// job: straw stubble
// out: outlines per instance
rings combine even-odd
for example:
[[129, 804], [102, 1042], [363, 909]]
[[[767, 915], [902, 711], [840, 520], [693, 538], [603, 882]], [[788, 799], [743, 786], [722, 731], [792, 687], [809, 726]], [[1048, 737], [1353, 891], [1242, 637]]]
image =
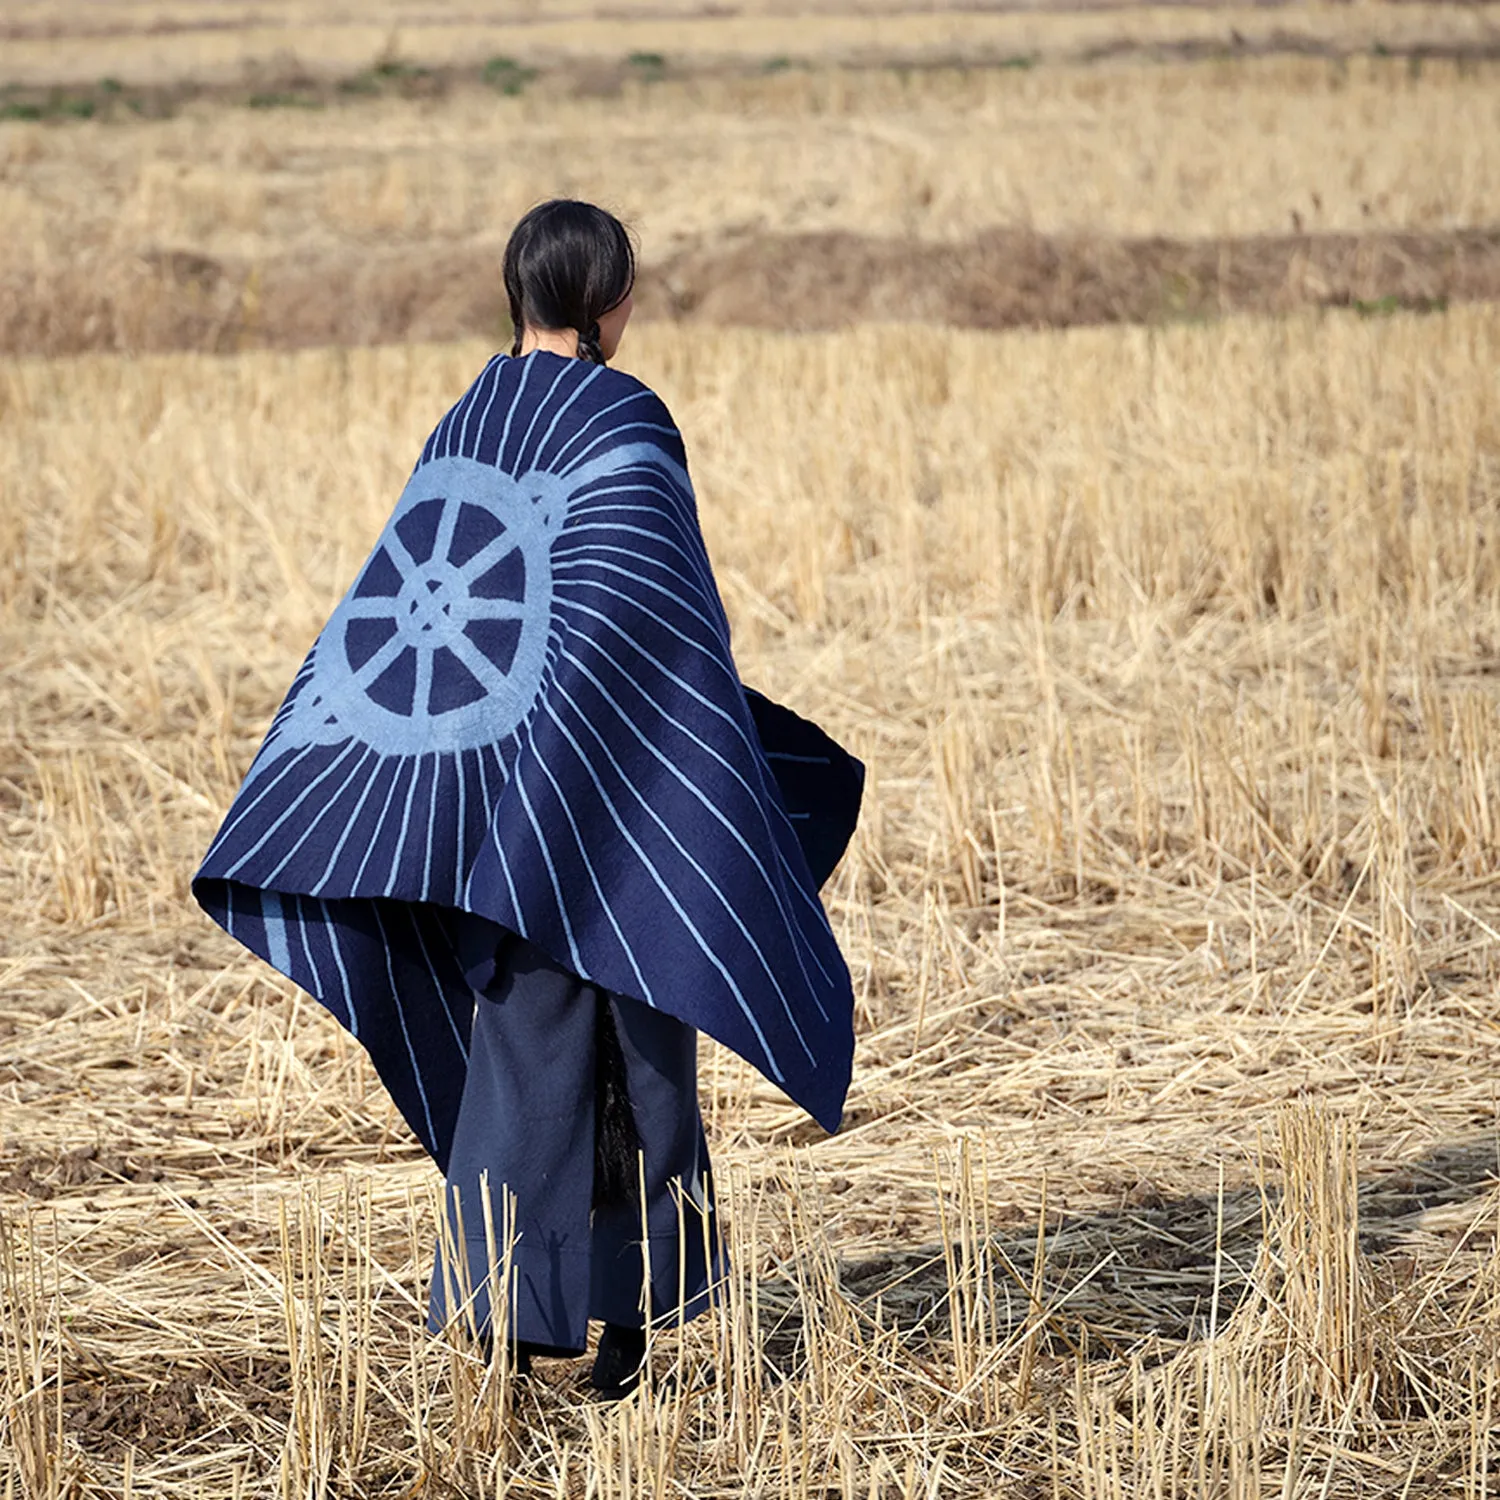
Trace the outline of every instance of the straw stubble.
[[[489, 352], [479, 346], [25, 362], [0, 367], [0, 479], [18, 564], [0, 574], [3, 977], [4, 1449], [14, 1493], [670, 1495], [1362, 1496], [1485, 1493], [1491, 1464], [1497, 1308], [1494, 1099], [1499, 646], [1500, 314], [1480, 306], [1370, 321], [1350, 315], [1009, 336], [885, 327], [800, 338], [727, 330], [632, 329], [627, 362], [666, 396], [685, 432], [743, 675], [823, 722], [869, 765], [869, 810], [826, 897], [855, 978], [860, 1047], [845, 1131], [826, 1140], [752, 1071], [706, 1044], [703, 1073], [730, 1246], [724, 1304], [713, 1317], [655, 1339], [647, 1391], [615, 1408], [590, 1406], [577, 1367], [541, 1362], [532, 1381], [422, 1330], [434, 1181], [354, 1042], [191, 913], [184, 882], [297, 662], [376, 531], [420, 438]], [[497, 1264], [511, 1230], [499, 1196], [490, 1205]]]

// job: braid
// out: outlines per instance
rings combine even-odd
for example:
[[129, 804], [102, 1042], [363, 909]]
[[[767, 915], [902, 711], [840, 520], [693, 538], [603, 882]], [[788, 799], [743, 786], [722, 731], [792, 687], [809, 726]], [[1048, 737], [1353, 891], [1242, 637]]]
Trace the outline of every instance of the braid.
[[589, 325], [588, 329], [579, 333], [578, 346], [578, 357], [597, 365], [605, 365], [606, 361], [599, 344], [600, 334], [599, 322], [595, 321]]
[[507, 292], [510, 314], [513, 330], [513, 338], [511, 350], [511, 357], [518, 357], [521, 351], [525, 329], [525, 319], [523, 301], [518, 291], [507, 282]]

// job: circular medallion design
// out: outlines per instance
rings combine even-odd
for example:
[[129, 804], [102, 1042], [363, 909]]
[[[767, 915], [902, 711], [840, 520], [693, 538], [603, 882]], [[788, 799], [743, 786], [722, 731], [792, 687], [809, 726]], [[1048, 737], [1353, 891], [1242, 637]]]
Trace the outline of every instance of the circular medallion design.
[[386, 755], [453, 752], [496, 742], [518, 727], [536, 699], [545, 667], [553, 588], [549, 549], [567, 513], [568, 484], [558, 476], [537, 472], [514, 477], [470, 458], [448, 457], [430, 461], [415, 472], [365, 567], [328, 622], [313, 651], [310, 670], [277, 736], [282, 748], [357, 740]]

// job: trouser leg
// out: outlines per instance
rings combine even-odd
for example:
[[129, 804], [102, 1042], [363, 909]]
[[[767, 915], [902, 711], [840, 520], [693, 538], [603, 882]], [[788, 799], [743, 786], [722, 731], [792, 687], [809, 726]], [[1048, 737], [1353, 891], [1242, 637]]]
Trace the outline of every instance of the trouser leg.
[[445, 1213], [467, 1273], [436, 1258], [427, 1324], [436, 1332], [463, 1306], [462, 1287], [471, 1288], [472, 1325], [482, 1333], [489, 1328], [488, 1253], [479, 1180], [487, 1173], [497, 1238], [504, 1188], [516, 1196], [512, 1338], [564, 1352], [584, 1349], [589, 1316], [625, 1326], [643, 1326], [647, 1261], [651, 1320], [669, 1324], [702, 1313], [721, 1273], [708, 1158], [696, 1092], [696, 1031], [668, 1015], [625, 997], [610, 997], [645, 1171], [647, 1234], [638, 1192], [626, 1203], [593, 1208], [596, 1025], [601, 993], [523, 941], [511, 937], [501, 946], [494, 978], [477, 1000], [468, 1068], [447, 1174]]
[[627, 1203], [600, 1206], [593, 1216], [590, 1315], [619, 1326], [641, 1327], [647, 1320], [647, 1285], [650, 1322], [667, 1324], [695, 1317], [708, 1307], [712, 1286], [722, 1274], [708, 1154], [697, 1096], [696, 1031], [675, 1018], [627, 997], [610, 998], [624, 1058], [627, 1088], [640, 1140], [645, 1192], [645, 1213], [638, 1189]]
[[[507, 945], [493, 984], [478, 998], [465, 1084], [447, 1174], [445, 1209], [454, 1243], [463, 1250], [476, 1330], [489, 1331], [488, 1252], [479, 1180], [487, 1173], [497, 1244], [504, 1190], [515, 1194], [514, 1299], [510, 1338], [565, 1351], [581, 1351], [586, 1345], [590, 1274], [590, 1229], [594, 1127], [594, 1036], [597, 990], [553, 964], [536, 949], [517, 940]], [[440, 1250], [434, 1272], [428, 1323], [436, 1332], [461, 1308], [453, 1295], [465, 1282], [458, 1267], [446, 1266]]]

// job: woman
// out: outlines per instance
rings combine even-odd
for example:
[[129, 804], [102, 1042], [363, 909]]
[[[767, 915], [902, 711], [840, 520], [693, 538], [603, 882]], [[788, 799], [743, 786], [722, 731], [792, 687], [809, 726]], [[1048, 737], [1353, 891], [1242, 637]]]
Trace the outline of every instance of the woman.
[[649, 1329], [702, 1312], [721, 1269], [708, 1158], [696, 1096], [695, 1033], [702, 1028], [753, 1062], [831, 1130], [839, 1122], [853, 1053], [850, 979], [816, 894], [853, 831], [863, 771], [819, 730], [741, 686], [698, 522], [681, 439], [663, 403], [637, 380], [608, 368], [631, 313], [635, 257], [623, 226], [596, 206], [556, 200], [527, 213], [509, 241], [504, 273], [516, 338], [439, 422], [372, 553], [310, 651], [193, 885], [197, 899], [229, 932], [324, 1003], [365, 1045], [398, 1106], [447, 1177], [448, 1244], [434, 1271], [430, 1327], [462, 1317], [486, 1339], [502, 1188], [515, 1197], [515, 1237], [505, 1325], [523, 1370], [533, 1353], [581, 1353], [590, 1317], [604, 1321], [591, 1381], [616, 1396], [636, 1382]]

